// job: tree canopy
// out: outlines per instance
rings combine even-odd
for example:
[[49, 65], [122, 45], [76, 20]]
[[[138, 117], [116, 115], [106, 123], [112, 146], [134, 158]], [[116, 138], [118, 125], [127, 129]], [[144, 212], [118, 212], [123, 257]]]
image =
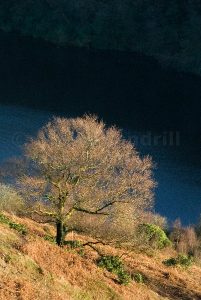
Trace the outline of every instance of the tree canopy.
[[[140, 158], [133, 144], [122, 137], [121, 131], [113, 127], [107, 128], [105, 124], [92, 115], [73, 119], [55, 118], [40, 130], [37, 137], [30, 140], [25, 146], [25, 158], [23, 161], [23, 170], [18, 179], [18, 183], [21, 192], [27, 195], [30, 204], [34, 204], [33, 213], [52, 220], [57, 223], [57, 230], [59, 231], [69, 224], [74, 215], [81, 214], [97, 216], [101, 216], [105, 222], [109, 219], [115, 221], [119, 215], [124, 223], [129, 216], [133, 219], [137, 218], [138, 213], [145, 210], [150, 209], [153, 203], [153, 190], [155, 183], [152, 177], [152, 160], [148, 157]], [[61, 238], [58, 237], [58, 244], [62, 243]]]

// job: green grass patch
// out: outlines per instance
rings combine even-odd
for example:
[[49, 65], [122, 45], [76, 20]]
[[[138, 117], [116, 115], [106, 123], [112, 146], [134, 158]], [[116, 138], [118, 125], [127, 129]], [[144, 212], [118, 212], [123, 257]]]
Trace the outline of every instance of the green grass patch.
[[54, 237], [50, 235], [45, 235], [44, 238], [44, 240], [49, 241], [51, 243], [56, 244], [56, 240], [55, 237]]
[[15, 230], [24, 235], [26, 235], [27, 234], [27, 230], [26, 226], [22, 224], [16, 223], [12, 221], [6, 216], [2, 214], [0, 214], [0, 223], [5, 224], [7, 224], [10, 228]]
[[82, 247], [82, 242], [78, 240], [66, 240], [68, 241], [64, 241], [64, 245], [70, 247], [71, 249], [82, 248], [83, 246]]

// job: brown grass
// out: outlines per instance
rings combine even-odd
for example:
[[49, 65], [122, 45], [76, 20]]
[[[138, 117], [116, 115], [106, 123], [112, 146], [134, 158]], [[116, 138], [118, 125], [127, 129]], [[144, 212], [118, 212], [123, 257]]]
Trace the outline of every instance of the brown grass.
[[[140, 284], [133, 282], [127, 286], [123, 286], [118, 284], [116, 276], [108, 272], [97, 267], [95, 261], [97, 257], [97, 253], [89, 247], [86, 247], [83, 258], [74, 250], [63, 249], [42, 239], [49, 232], [53, 234], [54, 228], [48, 225], [40, 224], [25, 218], [21, 219], [13, 216], [12, 218], [17, 222], [26, 225], [29, 233], [25, 237], [19, 234], [14, 230], [10, 229], [7, 225], [0, 224], [0, 300], [21, 300], [42, 299], [53, 300], [84, 299], [88, 300], [93, 299], [104, 300], [108, 299], [149, 300], [169, 299], [174, 300], [184, 300], [201, 299], [201, 268], [194, 265], [188, 270], [177, 268], [167, 267], [162, 264], [163, 260], [176, 254], [173, 250], [169, 249], [162, 252], [155, 253], [151, 256], [139, 253], [130, 253], [123, 250], [117, 249], [107, 246], [96, 246], [102, 253], [116, 255], [121, 255], [127, 270], [131, 275], [136, 272], [142, 273], [145, 278], [145, 284]], [[70, 234], [67, 239], [81, 240], [85, 241], [89, 238], [80, 235]]]

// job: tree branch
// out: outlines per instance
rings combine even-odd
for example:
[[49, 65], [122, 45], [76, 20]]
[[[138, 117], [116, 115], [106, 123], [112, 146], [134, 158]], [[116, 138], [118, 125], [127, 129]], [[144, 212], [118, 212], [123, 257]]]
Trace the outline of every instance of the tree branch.
[[[75, 210], [90, 214], [94, 214], [98, 215], [96, 214], [103, 215], [109, 215], [109, 213], [105, 212], [100, 212], [104, 209], [110, 206], [111, 206], [116, 203], [120, 203], [120, 201], [118, 200], [114, 200], [106, 204], [94, 211], [92, 211], [78, 207], [74, 207]], [[125, 201], [124, 201], [123, 203], [129, 203]]]
[[73, 206], [66, 215], [65, 220], [65, 221], [69, 219], [74, 211], [75, 211], [75, 209]]
[[103, 212], [99, 212], [99, 210], [96, 211], [92, 211], [78, 207], [74, 207], [75, 210], [78, 211], [83, 212], [88, 214], [103, 215], [109, 215], [109, 213]]
[[98, 208], [96, 212], [99, 212], [108, 207], [113, 205], [114, 204], [121, 201], [117, 200], [113, 200], [115, 201], [112, 201], [106, 204], [100, 208], [99, 209]]
[[104, 246], [108, 244], [103, 243], [105, 242], [99, 241], [95, 241], [97, 242], [87, 242], [81, 245], [84, 246], [82, 247], [87, 246], [91, 248], [97, 252], [101, 257], [102, 255], [102, 253], [95, 247], [93, 246], [99, 244], [100, 244]]
[[48, 212], [46, 211], [42, 211], [39, 207], [39, 210], [31, 210], [31, 213], [34, 213], [39, 215], [40, 216], [55, 217], [58, 215], [55, 213]]

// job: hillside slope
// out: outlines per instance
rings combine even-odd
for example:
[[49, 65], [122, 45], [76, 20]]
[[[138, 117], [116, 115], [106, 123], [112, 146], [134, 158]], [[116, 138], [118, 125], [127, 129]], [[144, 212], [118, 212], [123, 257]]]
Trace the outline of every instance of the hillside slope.
[[[84, 251], [79, 253], [74, 249], [60, 248], [46, 239], [50, 235], [54, 234], [54, 229], [50, 226], [46, 224], [39, 224], [26, 218], [8, 217], [16, 223], [25, 225], [27, 230], [26, 234], [21, 233], [16, 230], [16, 225], [12, 229], [6, 224], [0, 223], [0, 300], [10, 300], [19, 299], [23, 300], [34, 299], [58, 300], [77, 299], [106, 299], [151, 300], [168, 299], [175, 300], [180, 299], [184, 300], [201, 299], [201, 269], [197, 266], [192, 266], [190, 270], [168, 267], [164, 266], [162, 262], [165, 258], [176, 254], [171, 250], [167, 250], [162, 253], [157, 253], [153, 256], [149, 256], [138, 253], [130, 253], [107, 246], [99, 246], [99, 250], [104, 254], [117, 255], [121, 255], [127, 270], [131, 275], [139, 271], [145, 279], [143, 284], [132, 281], [127, 287], [119, 284], [115, 275], [97, 266], [96, 261], [97, 257], [97, 253], [89, 247], [85, 247]], [[88, 238], [74, 234], [69, 234], [68, 240], [77, 240], [86, 241]]]
[[61, 44], [66, 44], [70, 45], [100, 49], [130, 50], [140, 52], [153, 56], [158, 59], [164, 64], [169, 64], [181, 70], [186, 70], [201, 74], [200, 68], [201, 60], [200, 52], [201, 46], [200, 40], [201, 8], [199, 1], [195, 0], [190, 1], [172, 0], [168, 1], [162, 0], [158, 2], [145, 0], [141, 1], [137, 0], [132, 1], [128, 0], [109, 1], [101, 0], [89, 0], [85, 1], [75, 0], [68, 1], [64, 0], [37, 0], [33, 1], [14, 0], [10, 1], [2, 1], [0, 4], [0, 28], [9, 31], [19, 31], [23, 34], [39, 37]]

